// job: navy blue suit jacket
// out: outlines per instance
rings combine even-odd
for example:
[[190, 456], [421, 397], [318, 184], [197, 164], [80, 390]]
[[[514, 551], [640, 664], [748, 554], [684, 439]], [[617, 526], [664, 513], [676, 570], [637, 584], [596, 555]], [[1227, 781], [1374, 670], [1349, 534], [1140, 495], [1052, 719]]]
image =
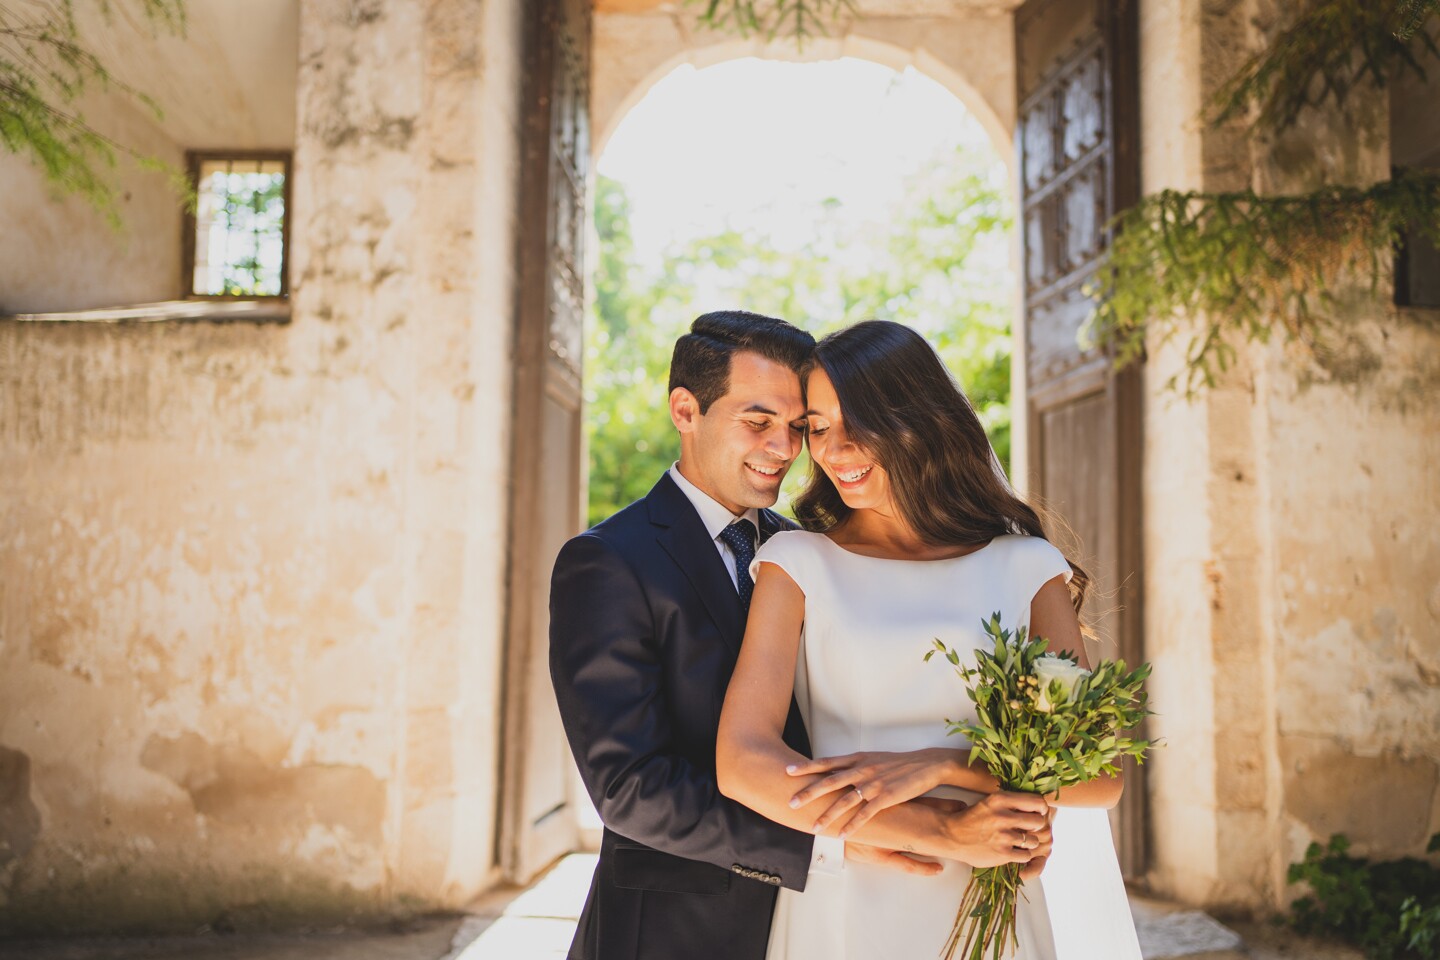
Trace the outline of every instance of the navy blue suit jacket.
[[[605, 826], [598, 865], [570, 954], [572, 960], [763, 960], [777, 887], [804, 888], [814, 837], [776, 824], [720, 794], [715, 778], [715, 740], [725, 694], [745, 630], [739, 598], [721, 557], [692, 504], [667, 473], [646, 496], [563, 546], [554, 565], [550, 604], [550, 669], [563, 723], [584, 782]], [[802, 721], [792, 705], [785, 742], [809, 755]], [[760, 514], [761, 540], [792, 524], [768, 509]]]

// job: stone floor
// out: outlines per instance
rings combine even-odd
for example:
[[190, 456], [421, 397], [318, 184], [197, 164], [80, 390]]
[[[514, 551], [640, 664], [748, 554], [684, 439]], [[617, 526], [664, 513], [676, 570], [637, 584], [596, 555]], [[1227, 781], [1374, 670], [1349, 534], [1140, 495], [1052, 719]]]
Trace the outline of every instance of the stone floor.
[[[431, 917], [385, 928], [288, 934], [118, 939], [77, 939], [38, 941], [0, 941], [0, 960], [310, 960], [562, 960], [594, 869], [594, 855], [577, 854], [566, 858], [527, 890], [498, 891], [481, 899], [463, 914]], [[1268, 924], [1223, 925], [1201, 912], [1136, 897], [1132, 903], [1145, 960], [1364, 960], [1359, 951], [1301, 938]]]

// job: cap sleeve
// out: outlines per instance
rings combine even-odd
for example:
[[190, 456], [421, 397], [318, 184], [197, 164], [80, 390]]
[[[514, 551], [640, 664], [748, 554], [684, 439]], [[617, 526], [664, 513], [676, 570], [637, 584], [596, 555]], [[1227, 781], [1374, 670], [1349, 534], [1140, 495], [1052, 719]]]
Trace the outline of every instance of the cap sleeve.
[[759, 550], [750, 565], [749, 570], [752, 580], [758, 579], [761, 563], [771, 563], [783, 569], [808, 597], [811, 585], [810, 557], [806, 538], [811, 535], [801, 531], [781, 531], [771, 536]]
[[1067, 583], [1073, 578], [1073, 571], [1063, 553], [1049, 541], [1039, 537], [1022, 537], [1023, 546], [1021, 567], [1024, 579], [1030, 588], [1030, 596], [1034, 596], [1044, 584], [1058, 576], [1064, 576]]

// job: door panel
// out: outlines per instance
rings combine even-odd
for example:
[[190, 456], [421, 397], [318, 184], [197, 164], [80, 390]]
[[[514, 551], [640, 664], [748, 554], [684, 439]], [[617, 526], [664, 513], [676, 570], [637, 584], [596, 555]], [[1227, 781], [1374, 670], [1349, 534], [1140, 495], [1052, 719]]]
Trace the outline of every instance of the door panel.
[[[1140, 473], [1140, 384], [1138, 367], [1116, 374], [1107, 355], [1079, 347], [1078, 334], [1092, 307], [1085, 290], [1105, 249], [1109, 219], [1137, 199], [1139, 185], [1136, 0], [1028, 0], [1016, 13], [1019, 168], [1021, 172], [1027, 387], [1026, 409], [1032, 490], [1050, 511], [1049, 534], [1093, 578], [1083, 614], [1098, 638], [1090, 656], [1121, 657], [1133, 664], [1145, 659], [1141, 632]], [[1126, 877], [1139, 880], [1146, 866], [1144, 782], [1131, 766], [1123, 799], [1112, 820]]]
[[588, 103], [590, 4], [584, 0], [538, 0], [527, 5], [525, 77], [519, 222], [517, 307], [514, 337], [515, 375], [508, 612], [504, 694], [500, 863], [508, 879], [523, 884], [578, 844], [579, 834], [570, 785], [572, 765], [548, 675], [548, 587], [552, 562], [564, 542], [581, 529], [583, 517], [581, 387], [585, 190], [589, 152]]

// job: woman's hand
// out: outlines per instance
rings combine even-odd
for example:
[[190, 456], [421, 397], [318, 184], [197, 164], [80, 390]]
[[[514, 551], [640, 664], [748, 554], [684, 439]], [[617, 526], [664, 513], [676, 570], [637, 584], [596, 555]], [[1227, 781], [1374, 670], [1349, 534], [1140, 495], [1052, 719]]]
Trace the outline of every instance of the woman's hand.
[[1032, 858], [1022, 866], [1019, 875], [1022, 882], [1031, 880], [1040, 876], [1046, 865], [1053, 846], [1053, 836], [1051, 832], [1056, 809], [1052, 804], [1047, 815], [1048, 824], [1046, 829], [1037, 835], [1039, 843], [1030, 851]]
[[[1045, 797], [1026, 793], [1000, 792], [987, 796], [958, 815], [947, 820], [946, 828], [952, 851], [948, 856], [977, 868], [990, 867], [1008, 863], [1029, 864], [1033, 859], [1047, 857], [1053, 841], [1051, 829], [1052, 809]], [[1044, 867], [1041, 863], [1032, 870], [1035, 875]]]
[[933, 748], [903, 753], [864, 752], [788, 765], [786, 772], [795, 777], [824, 775], [797, 793], [790, 799], [790, 808], [797, 809], [821, 798], [830, 797], [832, 802], [814, 823], [815, 833], [837, 825], [842, 838], [848, 836], [883, 809], [918, 798], [941, 785], [958, 785], [968, 767], [969, 752], [964, 750]]

